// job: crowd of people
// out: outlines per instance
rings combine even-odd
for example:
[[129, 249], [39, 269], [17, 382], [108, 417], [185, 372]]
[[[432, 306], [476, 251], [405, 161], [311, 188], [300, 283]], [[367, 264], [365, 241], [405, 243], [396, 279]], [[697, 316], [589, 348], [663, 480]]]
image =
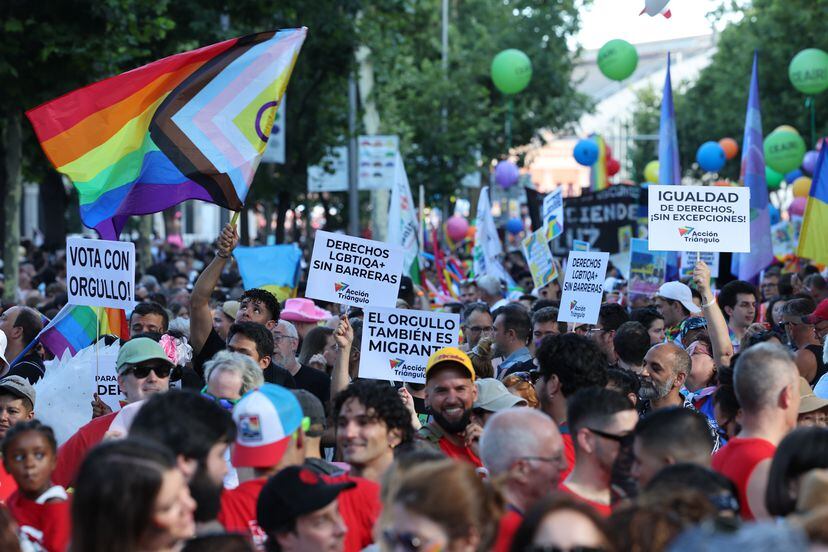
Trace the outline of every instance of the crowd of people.
[[362, 551], [611, 551], [712, 550], [739, 543], [751, 550], [815, 550], [828, 545], [828, 385], [825, 344], [828, 327], [828, 284], [816, 265], [791, 273], [773, 265], [763, 272], [759, 286], [735, 280], [716, 290], [708, 266], [698, 261], [688, 281], [666, 281], [654, 297], [629, 295], [615, 271], [595, 324], [559, 323], [561, 281], [534, 290], [521, 256], [509, 255], [504, 266], [523, 289], [511, 289], [487, 273], [462, 282], [456, 301], [434, 304], [426, 288], [403, 276], [396, 307], [460, 313], [460, 346], [437, 349], [427, 361], [424, 384], [380, 381], [360, 377], [363, 310], [306, 298], [301, 283], [294, 297], [279, 300], [266, 289], [243, 289], [232, 255], [239, 238], [234, 227], [227, 224], [213, 246], [161, 247], [136, 282], [137, 305], [129, 314], [129, 337], [121, 342], [115, 366], [122, 407], [115, 412], [96, 395], [90, 396], [90, 420], [62, 443], [41, 419], [36, 387], [48, 369], [60, 369], [36, 336], [66, 302], [65, 260], [30, 247], [21, 266], [17, 299], [0, 313], [0, 502], [0, 549], [11, 551]]

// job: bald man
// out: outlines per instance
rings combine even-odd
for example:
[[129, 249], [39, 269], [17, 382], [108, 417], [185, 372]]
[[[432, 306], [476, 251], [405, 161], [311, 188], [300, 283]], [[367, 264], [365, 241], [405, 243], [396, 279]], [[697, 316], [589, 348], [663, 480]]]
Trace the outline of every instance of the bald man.
[[502, 482], [501, 490], [507, 505], [507, 512], [501, 519], [497, 542], [494, 547], [495, 552], [508, 551], [515, 532], [521, 523], [526, 510], [551, 493], [557, 486], [561, 471], [567, 467], [563, 451], [563, 440], [552, 418], [540, 411], [528, 408], [511, 408], [495, 413], [487, 422], [480, 441], [480, 453], [483, 464], [491, 478], [496, 478]]
[[691, 364], [690, 356], [680, 347], [674, 343], [670, 342], [656, 345], [649, 349], [644, 359], [644, 368], [640, 374], [641, 382], [639, 397], [646, 402], [643, 407], [643, 412], [674, 406], [684, 406], [684, 399], [680, 392], [690, 372]]
[[799, 387], [799, 374], [791, 352], [779, 345], [764, 343], [753, 346], [741, 353], [734, 367], [734, 389], [741, 408], [741, 431], [713, 456], [712, 468], [731, 479], [737, 488], [743, 520], [769, 519], [764, 500], [772, 458], [779, 443], [796, 426], [800, 400]]

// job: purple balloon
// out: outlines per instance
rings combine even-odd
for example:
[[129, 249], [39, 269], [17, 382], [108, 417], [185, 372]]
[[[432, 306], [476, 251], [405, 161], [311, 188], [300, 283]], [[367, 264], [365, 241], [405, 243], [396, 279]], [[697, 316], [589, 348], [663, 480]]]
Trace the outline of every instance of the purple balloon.
[[806, 153], [803, 160], [802, 164], [802, 168], [809, 174], [813, 175], [815, 169], [819, 154], [817, 151], [811, 150]]
[[500, 161], [495, 168], [495, 180], [502, 188], [507, 189], [516, 184], [520, 176], [519, 169], [516, 164], [510, 161]]
[[807, 205], [808, 197], [797, 197], [793, 199], [793, 200], [788, 209], [789, 214], [792, 216], [803, 216]]

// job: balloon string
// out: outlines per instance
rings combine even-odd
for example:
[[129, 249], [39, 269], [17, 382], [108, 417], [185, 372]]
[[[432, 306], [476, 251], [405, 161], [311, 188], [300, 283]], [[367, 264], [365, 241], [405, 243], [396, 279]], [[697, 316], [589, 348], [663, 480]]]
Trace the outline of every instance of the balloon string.
[[815, 115], [815, 99], [813, 96], [806, 99], [806, 107], [810, 107], [810, 121], [811, 139], [811, 143], [812, 147], [816, 147], [816, 138]]

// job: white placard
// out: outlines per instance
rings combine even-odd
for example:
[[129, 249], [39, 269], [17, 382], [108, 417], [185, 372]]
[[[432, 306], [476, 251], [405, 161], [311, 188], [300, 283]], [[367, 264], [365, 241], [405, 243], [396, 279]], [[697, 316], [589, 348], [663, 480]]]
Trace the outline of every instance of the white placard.
[[322, 231], [317, 231], [312, 256], [305, 295], [309, 298], [313, 298], [336, 303], [365, 307], [394, 308], [396, 304], [402, 271], [404, 255], [401, 247], [382, 242]]
[[[680, 264], [680, 278], [683, 279], [692, 275], [696, 263], [697, 255], [695, 252], [682, 252]], [[710, 269], [711, 277], [718, 278], [719, 274], [719, 260], [720, 256], [719, 252], [700, 252], [697, 257], [706, 263]]]
[[545, 229], [541, 228], [525, 237], [521, 242], [524, 255], [527, 260], [535, 288], [540, 289], [558, 277], [557, 267], [555, 263], [548, 244]]
[[609, 258], [609, 254], [605, 252], [580, 252], [570, 251], [568, 258], [566, 272], [558, 318], [559, 321], [588, 324], [593, 324], [597, 323], [603, 295], [603, 284], [605, 280]]
[[[331, 192], [348, 191], [348, 148], [344, 146], [333, 148], [330, 155], [323, 157], [322, 164], [315, 166], [309, 166], [307, 170], [307, 178], [308, 192]], [[325, 169], [325, 165], [329, 166], [333, 173], [329, 172]]]
[[262, 162], [268, 163], [285, 164], [286, 133], [286, 121], [285, 117], [286, 109], [286, 95], [283, 95], [276, 112], [274, 121], [269, 138], [262, 156]]
[[557, 188], [556, 190], [548, 194], [544, 197], [542, 213], [543, 223], [543, 228], [545, 232], [547, 241], [553, 240], [563, 233], [564, 227], [564, 212], [563, 205], [562, 188]]
[[130, 309], [134, 307], [135, 247], [131, 242], [86, 239], [82, 238], [68, 238], [66, 256], [68, 304], [91, 306]]
[[385, 188], [391, 189], [395, 180], [396, 158], [399, 145], [399, 138], [395, 135], [379, 135], [373, 136], [368, 135], [359, 137], [358, 155], [359, 159], [358, 176], [358, 186], [360, 190], [369, 190]]
[[648, 231], [649, 247], [651, 251], [694, 251], [750, 252], [750, 190], [746, 187], [714, 187], [692, 186], [650, 185], [648, 189]]
[[457, 348], [459, 341], [459, 314], [442, 313], [404, 309], [372, 309], [365, 312], [361, 346], [360, 377], [383, 380], [425, 383], [425, 369], [428, 359], [432, 353], [442, 348], [452, 346]]

